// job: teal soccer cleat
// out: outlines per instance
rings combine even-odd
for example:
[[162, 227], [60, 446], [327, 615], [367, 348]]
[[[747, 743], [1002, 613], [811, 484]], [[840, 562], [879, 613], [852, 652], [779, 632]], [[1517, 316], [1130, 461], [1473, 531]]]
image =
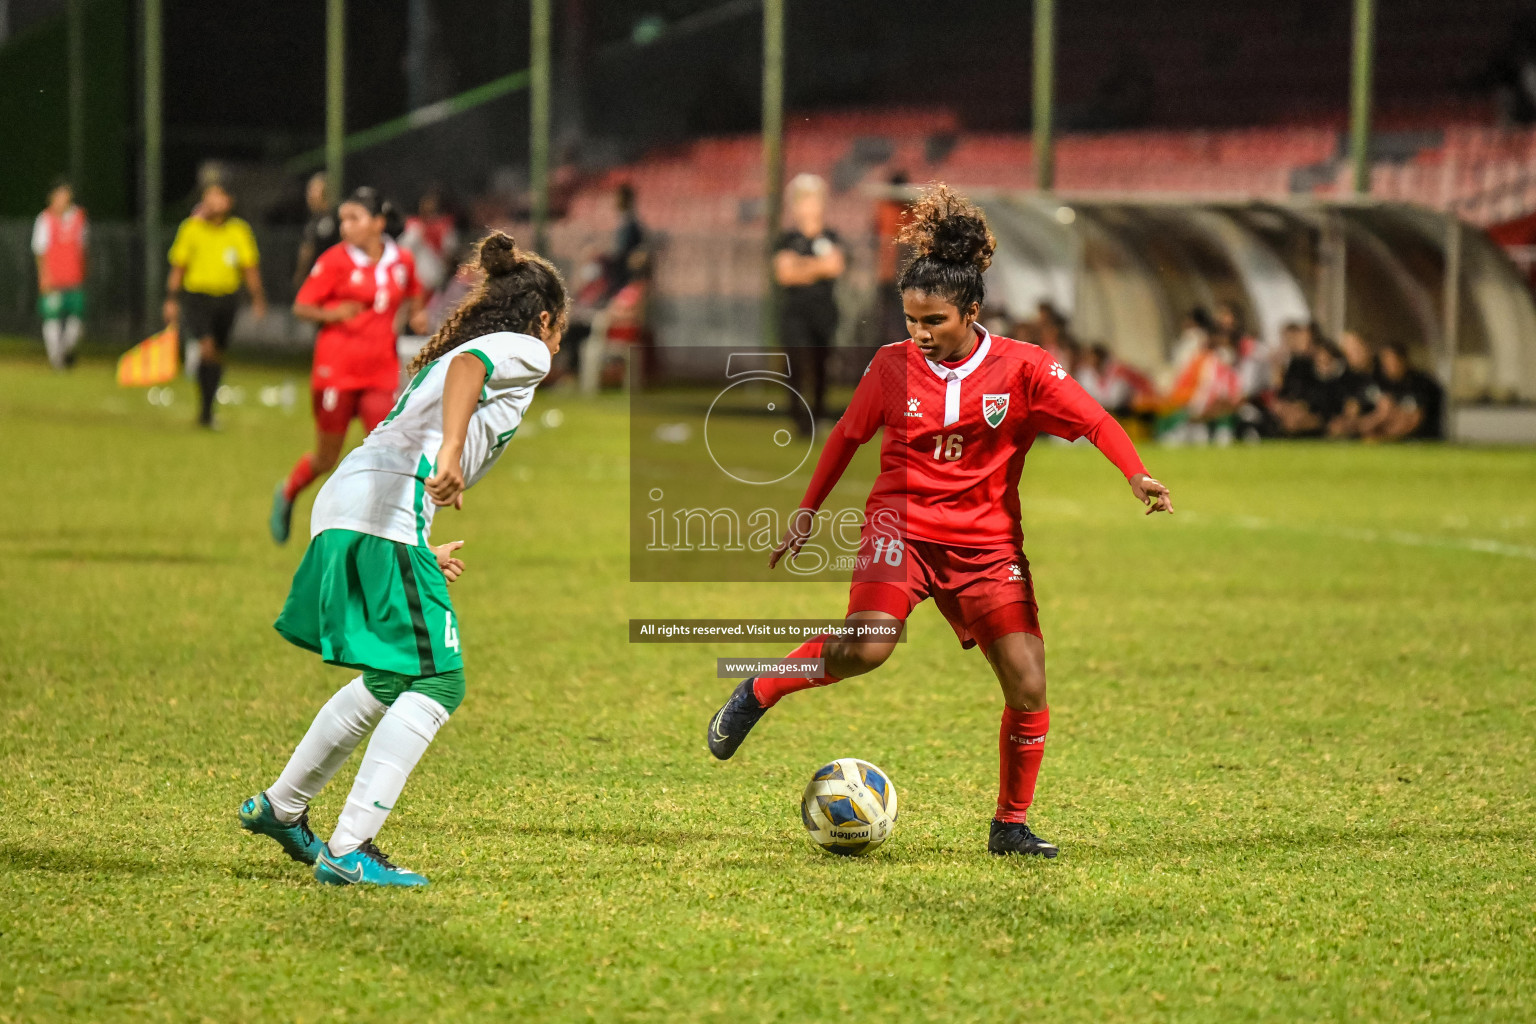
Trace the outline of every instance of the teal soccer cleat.
[[306, 864], [314, 864], [324, 847], [309, 826], [307, 809], [294, 822], [284, 822], [277, 818], [264, 791], [248, 799], [240, 808], [239, 817], [241, 827], [250, 833], [272, 837], [293, 860]]
[[285, 481], [279, 481], [273, 495], [272, 504], [269, 520], [269, 529], [274, 542], [281, 544], [286, 543], [290, 535], [293, 504], [285, 495]]
[[334, 885], [370, 885], [390, 887], [422, 887], [428, 885], [428, 879], [421, 875], [393, 865], [382, 852], [370, 840], [364, 842], [356, 851], [340, 856], [333, 856], [327, 847], [323, 846], [315, 866], [315, 878], [323, 883]]

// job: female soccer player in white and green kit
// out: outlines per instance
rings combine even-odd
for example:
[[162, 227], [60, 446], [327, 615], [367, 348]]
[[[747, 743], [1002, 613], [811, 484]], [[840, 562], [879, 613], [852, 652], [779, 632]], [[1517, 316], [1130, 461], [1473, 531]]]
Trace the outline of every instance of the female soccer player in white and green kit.
[[[315, 865], [315, 877], [324, 883], [422, 886], [428, 879], [391, 864], [373, 841], [426, 748], [463, 699], [465, 689], [458, 626], [446, 586], [464, 570], [454, 553], [462, 542], [428, 545], [435, 507], [462, 508], [463, 494], [494, 466], [521, 423], [560, 343], [567, 321], [567, 290], [556, 268], [536, 254], [519, 250], [506, 234], [494, 233], [481, 242], [477, 258], [485, 279], [433, 337], [412, 364], [413, 378], [386, 419], [346, 457], [316, 497], [311, 519], [311, 540], [275, 628], [290, 642], [321, 655], [325, 661], [362, 671], [323, 707], [277, 780], [242, 806], [239, 820], [246, 831], [273, 837], [292, 858]], [[374, 733], [329, 843], [321, 843], [308, 825], [308, 806], [371, 729]]]

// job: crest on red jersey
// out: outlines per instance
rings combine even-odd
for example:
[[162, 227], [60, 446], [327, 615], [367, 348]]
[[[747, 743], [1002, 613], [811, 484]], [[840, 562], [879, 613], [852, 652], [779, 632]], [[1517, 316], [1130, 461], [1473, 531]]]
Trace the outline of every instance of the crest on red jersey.
[[1005, 417], [1008, 409], [1010, 396], [1006, 394], [983, 394], [982, 399], [982, 410], [984, 418], [988, 425], [994, 428], [998, 427]]

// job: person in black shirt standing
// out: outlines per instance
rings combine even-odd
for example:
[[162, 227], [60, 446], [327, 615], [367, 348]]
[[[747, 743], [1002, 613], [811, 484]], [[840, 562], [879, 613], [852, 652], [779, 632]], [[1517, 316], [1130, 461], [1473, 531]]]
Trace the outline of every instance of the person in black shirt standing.
[[[780, 235], [774, 260], [774, 276], [780, 288], [780, 344], [790, 353], [791, 375], [796, 389], [805, 398], [816, 421], [828, 418], [825, 407], [827, 362], [839, 322], [834, 286], [846, 267], [844, 252], [837, 235], [825, 226], [826, 182], [814, 174], [798, 174], [791, 182], [787, 191], [794, 227]], [[791, 408], [792, 417], [803, 417], [803, 410]]]
[[636, 198], [633, 186], [628, 183], [622, 183], [615, 189], [615, 202], [620, 219], [619, 225], [615, 232], [613, 247], [604, 260], [604, 270], [607, 284], [605, 298], [610, 299], [628, 284], [633, 274], [631, 266], [633, 254], [645, 244], [645, 233], [636, 213]]
[[306, 183], [306, 203], [309, 216], [304, 228], [297, 256], [293, 284], [296, 289], [302, 285], [318, 256], [340, 242], [339, 223], [336, 211], [330, 200], [327, 178], [324, 173], [315, 173]]

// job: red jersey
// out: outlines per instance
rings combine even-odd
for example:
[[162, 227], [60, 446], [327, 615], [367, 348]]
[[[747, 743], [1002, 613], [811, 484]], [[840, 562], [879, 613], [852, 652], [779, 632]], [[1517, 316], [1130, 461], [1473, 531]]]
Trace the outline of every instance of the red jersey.
[[1044, 432], [1070, 440], [1088, 436], [1128, 478], [1145, 470], [1119, 424], [1040, 346], [992, 335], [977, 325], [978, 343], [968, 358], [952, 365], [930, 362], [910, 339], [881, 348], [865, 371], [847, 411], [831, 433], [801, 507], [818, 509], [857, 448], [884, 426], [879, 475], [866, 505], [866, 517], [873, 521], [880, 510], [889, 510], [903, 537], [971, 548], [1017, 545], [1023, 541], [1018, 485], [1026, 454], [1038, 435]]
[[345, 243], [332, 246], [319, 256], [296, 297], [295, 303], [330, 308], [346, 302], [356, 302], [365, 307], [354, 318], [321, 326], [316, 339], [312, 383], [316, 389], [333, 388], [338, 390], [395, 389], [399, 382], [396, 322], [401, 305], [421, 292], [412, 256], [386, 237], [382, 257], [373, 264], [362, 251]]
[[75, 290], [83, 285], [85, 274], [85, 255], [88, 236], [87, 218], [82, 208], [71, 204], [62, 215], [55, 215], [50, 208], [42, 211], [35, 220], [32, 238], [32, 248], [34, 255], [41, 259], [48, 278], [49, 291]]
[[447, 214], [439, 214], [430, 217], [414, 216], [406, 218], [404, 226], [407, 232], [413, 231], [418, 234], [431, 250], [439, 256], [446, 256], [450, 237], [454, 232], [454, 218]]

